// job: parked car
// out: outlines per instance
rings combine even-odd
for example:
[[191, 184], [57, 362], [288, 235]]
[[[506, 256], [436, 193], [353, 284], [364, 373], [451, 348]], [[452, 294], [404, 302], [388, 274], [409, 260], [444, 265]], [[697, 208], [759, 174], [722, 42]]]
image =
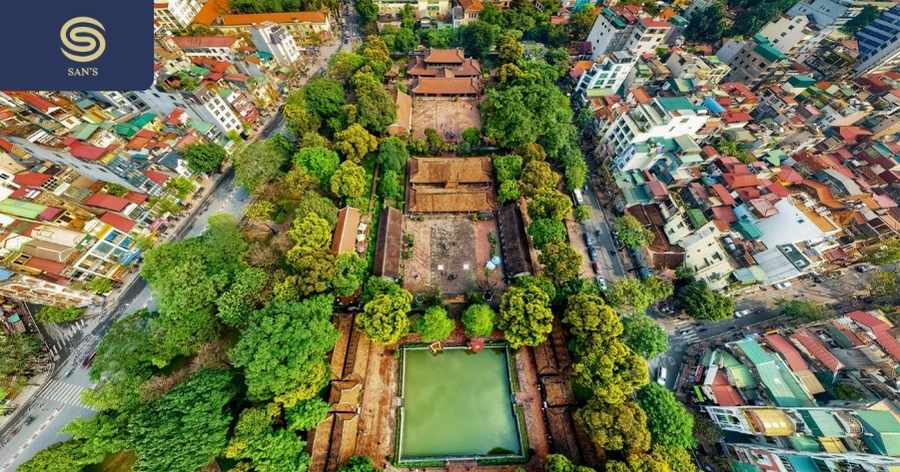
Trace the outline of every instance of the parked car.
[[26, 426], [31, 424], [35, 421], [36, 417], [37, 416], [32, 415], [29, 415], [24, 421], [24, 423]]
[[860, 273], [865, 273], [870, 271], [873, 270], [873, 267], [867, 264], [864, 264], [856, 266], [856, 270]]
[[600, 261], [593, 261], [591, 264], [593, 270], [596, 274], [600, 274], [601, 270], [601, 266], [599, 262]]
[[667, 374], [667, 368], [665, 367], [661, 367], [658, 376], [656, 380], [658, 384], [665, 386], [666, 386]]
[[784, 282], [780, 282], [773, 285], [773, 287], [779, 290], [783, 290], [793, 285], [790, 281], [786, 281]]
[[740, 318], [744, 316], [746, 316], [752, 313], [752, 310], [748, 309], [744, 309], [742, 310], [738, 310], [734, 312], [734, 317], [736, 318]]
[[597, 285], [600, 290], [606, 290], [608, 285], [607, 286], [607, 282], [603, 276], [599, 275], [598, 275], [596, 276], [595, 277], [595, 281]]
[[82, 367], [86, 368], [91, 366], [94, 360], [97, 351], [93, 351], [83, 359], [82, 363]]
[[596, 248], [592, 247], [588, 247], [588, 254], [591, 261], [598, 261], [599, 259], [599, 254]]
[[584, 234], [583, 232], [583, 237], [587, 246], [592, 247], [596, 245], [597, 241], [589, 232], [585, 232]]

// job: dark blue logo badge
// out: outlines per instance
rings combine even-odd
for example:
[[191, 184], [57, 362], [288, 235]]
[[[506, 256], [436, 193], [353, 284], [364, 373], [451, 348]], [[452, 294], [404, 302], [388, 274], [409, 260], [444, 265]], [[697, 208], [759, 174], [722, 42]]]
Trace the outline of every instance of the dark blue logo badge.
[[153, 3], [149, 0], [27, 0], [4, 3], [0, 10], [5, 21], [0, 31], [0, 38], [7, 47], [4, 53], [4, 73], [0, 75], [0, 90], [133, 90], [150, 88], [153, 78]]

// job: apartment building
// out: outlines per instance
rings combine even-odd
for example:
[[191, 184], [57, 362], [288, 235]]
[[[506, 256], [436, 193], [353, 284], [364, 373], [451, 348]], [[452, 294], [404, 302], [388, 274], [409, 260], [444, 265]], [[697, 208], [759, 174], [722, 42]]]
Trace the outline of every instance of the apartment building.
[[218, 15], [214, 13], [203, 15], [194, 22], [208, 27], [223, 35], [237, 35], [245, 33], [250, 33], [253, 27], [268, 23], [274, 23], [283, 27], [291, 34], [298, 43], [306, 43], [312, 38], [322, 38], [330, 36], [333, 26], [331, 16], [325, 11], [304, 11], [298, 12], [262, 13], [250, 14], [230, 14]]
[[251, 27], [251, 36], [253, 44], [256, 46], [257, 50], [266, 52], [272, 55], [277, 64], [283, 67], [290, 67], [300, 58], [301, 54], [299, 49], [293, 37], [289, 32], [286, 27], [270, 22]]
[[773, 46], [769, 39], [758, 33], [752, 39], [745, 41], [737, 54], [729, 64], [732, 69], [726, 80], [744, 83], [753, 89], [764, 81], [778, 75], [786, 58], [784, 54]]
[[727, 76], [731, 69], [716, 56], [698, 56], [682, 50], [676, 50], [669, 57], [665, 64], [671, 72], [671, 76], [676, 79], [695, 80], [701, 85], [716, 86]]
[[810, 22], [807, 16], [803, 15], [794, 16], [783, 15], [765, 25], [758, 33], [767, 38], [772, 46], [783, 54], [792, 56], [803, 46], [817, 35], [817, 32], [810, 28]]
[[654, 19], [644, 14], [640, 8], [632, 5], [613, 7], [604, 7], [600, 15], [596, 19], [588, 36], [587, 41], [591, 44], [593, 60], [598, 60], [602, 55], [618, 51], [625, 51], [637, 57], [645, 53], [654, 51], [663, 41], [671, 27], [668, 22]]
[[155, 19], [163, 30], [170, 32], [175, 32], [183, 30], [189, 25], [204, 6], [208, 0], [159, 0], [154, 2]]
[[237, 58], [239, 49], [243, 46], [243, 42], [239, 37], [229, 36], [175, 36], [170, 39], [187, 57], [200, 57], [209, 58], [221, 61], [232, 61]]
[[885, 11], [864, 29], [856, 33], [855, 37], [858, 43], [859, 53], [854, 69], [855, 75], [859, 76], [864, 74], [888, 70], [900, 64], [900, 4]]
[[619, 171], [648, 168], [655, 161], [652, 150], [648, 143], [651, 139], [673, 139], [683, 136], [694, 136], [706, 123], [709, 117], [705, 108], [696, 106], [684, 97], [656, 97], [649, 103], [621, 109], [608, 121], [601, 123], [599, 133], [602, 137], [599, 145], [603, 154], [613, 156], [612, 167]]
[[450, 17], [451, 11], [453, 6], [451, 0], [378, 0], [376, 3], [379, 9], [379, 15], [397, 15], [407, 6], [412, 7], [415, 12], [418, 19], [433, 19], [444, 20]]
[[636, 64], [635, 57], [624, 51], [617, 51], [603, 56], [581, 75], [574, 91], [584, 102], [590, 98], [614, 95], [619, 91]]

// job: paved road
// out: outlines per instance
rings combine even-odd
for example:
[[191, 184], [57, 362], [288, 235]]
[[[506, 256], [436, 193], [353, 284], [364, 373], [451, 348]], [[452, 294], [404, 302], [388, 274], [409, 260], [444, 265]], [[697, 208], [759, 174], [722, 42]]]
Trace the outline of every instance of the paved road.
[[599, 264], [600, 274], [608, 281], [614, 281], [626, 276], [624, 268], [612, 237], [611, 229], [601, 204], [592, 186], [589, 182], [589, 191], [584, 195], [585, 203], [591, 208], [591, 218], [582, 224], [583, 231], [590, 233], [595, 242], [596, 254]]

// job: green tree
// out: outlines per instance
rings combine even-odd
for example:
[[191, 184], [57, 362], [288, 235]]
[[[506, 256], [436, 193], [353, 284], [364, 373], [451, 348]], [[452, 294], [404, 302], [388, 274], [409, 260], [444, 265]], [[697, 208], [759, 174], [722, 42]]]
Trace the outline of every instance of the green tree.
[[114, 287], [113, 281], [105, 277], [95, 276], [84, 287], [97, 294], [105, 294], [111, 291]]
[[386, 127], [395, 121], [396, 111], [394, 101], [373, 73], [367, 72], [357, 72], [353, 76], [351, 81], [355, 96], [358, 115], [358, 122], [367, 129], [377, 133], [385, 132]]
[[632, 311], [642, 313], [650, 306], [672, 295], [673, 287], [669, 281], [653, 276], [642, 281], [632, 277], [627, 277], [612, 283], [606, 293], [606, 297], [613, 306], [622, 309], [628, 308]]
[[566, 243], [550, 243], [542, 247], [539, 257], [540, 262], [557, 285], [561, 285], [570, 280], [578, 276], [581, 268], [582, 258], [571, 246]]
[[287, 429], [291, 431], [308, 431], [314, 429], [325, 419], [331, 408], [331, 405], [319, 398], [312, 398], [312, 399], [301, 401], [289, 408], [285, 408], [285, 417], [287, 425]]
[[627, 246], [633, 248], [638, 248], [647, 246], [652, 243], [654, 236], [653, 232], [645, 227], [632, 215], [627, 214], [623, 216], [617, 217], [614, 221], [614, 228], [620, 241]]
[[582, 223], [591, 219], [592, 218], [592, 214], [590, 206], [586, 205], [578, 205], [574, 210], [574, 217], [577, 222]]
[[496, 42], [501, 30], [498, 26], [487, 23], [483, 21], [477, 20], [462, 28], [461, 39], [467, 55], [476, 57], [482, 60], [490, 51]]
[[364, 206], [359, 204], [361, 198], [365, 196], [367, 192], [367, 176], [365, 170], [360, 166], [351, 161], [343, 161], [332, 177], [331, 184], [331, 192], [339, 198], [343, 198], [348, 205], [355, 206]]
[[861, 11], [851, 19], [845, 23], [841, 30], [845, 33], [852, 35], [860, 31], [870, 24], [879, 17], [880, 13], [877, 7], [870, 5], [864, 5]]
[[234, 156], [235, 182], [244, 187], [250, 192], [274, 179], [280, 174], [282, 168], [288, 160], [290, 156], [277, 140], [269, 139], [254, 142], [243, 149]]
[[19, 466], [16, 470], [22, 472], [65, 472], [80, 471], [88, 464], [84, 459], [80, 451], [81, 445], [79, 441], [73, 440], [69, 440], [64, 442], [54, 444], [45, 449], [41, 450], [30, 459]]
[[214, 143], [201, 143], [194, 144], [185, 149], [183, 153], [183, 157], [187, 162], [188, 167], [192, 172], [199, 173], [212, 173], [218, 171], [226, 156], [226, 150], [221, 146]]
[[364, 456], [356, 456], [352, 457], [338, 469], [338, 472], [379, 472], [379, 470], [374, 467], [372, 460]]
[[516, 286], [510, 287], [502, 296], [499, 315], [496, 326], [503, 331], [507, 340], [515, 350], [523, 346], [535, 346], [544, 342], [548, 334], [552, 331], [553, 315], [549, 307], [550, 298], [538, 285], [529, 285], [524, 287]]
[[495, 87], [488, 90], [480, 106], [484, 134], [503, 148], [514, 149], [526, 144], [539, 143], [551, 156], [556, 156], [565, 144], [570, 143], [575, 135], [575, 128], [572, 122], [572, 113], [568, 99], [559, 89], [554, 82], [545, 82], [539, 77], [523, 72], [523, 79], [512, 81], [501, 87]]
[[335, 260], [335, 274], [332, 283], [334, 288], [335, 294], [340, 297], [349, 297], [356, 293], [362, 284], [366, 274], [366, 263], [358, 254], [351, 252], [338, 255]]
[[359, 124], [354, 124], [346, 129], [335, 134], [335, 139], [334, 148], [345, 156], [345, 158], [358, 164], [361, 163], [367, 154], [376, 150], [378, 146], [377, 139]]
[[520, 191], [518, 182], [515, 180], [508, 180], [506, 181], [502, 181], [498, 188], [498, 201], [501, 203], [505, 203], [515, 201], [520, 198]]
[[521, 177], [523, 166], [523, 160], [521, 156], [515, 155], [506, 155], [502, 156], [497, 156], [492, 159], [492, 162], [496, 178], [499, 182], [516, 181]]
[[370, 24], [378, 17], [378, 7], [374, 1], [375, 0], [355, 0], [355, 7], [359, 17], [360, 24], [363, 26]]
[[291, 392], [304, 392], [300, 400], [312, 398], [325, 384], [330, 376], [330, 369], [325, 360], [325, 354], [332, 349], [337, 339], [337, 332], [331, 321], [333, 298], [326, 296], [318, 296], [295, 303], [276, 302], [253, 314], [254, 323], [242, 331], [238, 342], [228, 354], [234, 365], [243, 369], [249, 397], [256, 400], [265, 400]]
[[40, 343], [34, 336], [24, 333], [4, 333], [0, 334], [0, 378], [4, 378], [23, 374], [29, 362], [38, 351], [40, 347]]
[[565, 226], [561, 221], [547, 218], [540, 218], [532, 221], [527, 230], [528, 233], [532, 238], [536, 247], [540, 249], [544, 248], [547, 244], [559, 244], [567, 242], [567, 234]]
[[235, 459], [245, 459], [251, 462], [254, 470], [261, 472], [276, 472], [306, 470], [309, 460], [309, 455], [305, 450], [306, 443], [292, 432], [282, 429], [273, 429], [273, 419], [271, 414], [267, 409], [257, 408], [248, 408], [242, 412], [234, 430], [233, 435], [224, 454], [226, 458]]
[[622, 318], [623, 330], [622, 340], [633, 350], [646, 359], [650, 359], [664, 352], [668, 349], [668, 336], [664, 329], [660, 326], [651, 318], [643, 314], [634, 314]]
[[560, 177], [550, 166], [546, 161], [532, 160], [526, 164], [522, 172], [520, 184], [522, 190], [525, 195], [529, 197], [533, 197], [540, 192], [556, 190]]
[[307, 84], [304, 89], [304, 102], [307, 110], [313, 113], [322, 121], [341, 115], [343, 106], [347, 101], [342, 83], [335, 80], [323, 77], [313, 77]]
[[494, 329], [494, 325], [496, 318], [496, 314], [492, 308], [486, 304], [472, 304], [463, 312], [462, 321], [467, 336], [472, 337], [486, 337], [491, 335]]
[[320, 252], [325, 250], [330, 246], [332, 239], [332, 230], [328, 221], [314, 213], [311, 213], [301, 218], [299, 217], [294, 220], [288, 233], [288, 235], [295, 244], [289, 252], [289, 259], [292, 253], [307, 253]]
[[685, 30], [685, 37], [690, 41], [709, 43], [717, 42], [722, 36], [724, 32], [724, 21], [725, 13], [722, 5], [717, 2], [703, 9], [699, 9], [690, 16], [688, 25]]
[[335, 152], [323, 147], [306, 147], [294, 154], [293, 160], [294, 164], [301, 166], [318, 179], [321, 188], [328, 188], [331, 178], [337, 169], [340, 163], [340, 158]]
[[407, 315], [411, 308], [412, 295], [406, 290], [396, 288], [387, 293], [379, 293], [364, 305], [363, 312], [357, 315], [356, 321], [358, 325], [369, 337], [372, 341], [379, 344], [388, 345], [397, 343], [409, 330], [409, 319]]
[[216, 302], [218, 318], [227, 325], [234, 327], [244, 327], [248, 321], [247, 316], [262, 301], [263, 291], [269, 280], [269, 274], [263, 270], [252, 266], [237, 273], [231, 286], [220, 296]]
[[648, 428], [652, 435], [654, 443], [665, 447], [690, 448], [695, 447], [695, 441], [693, 435], [693, 417], [686, 409], [682, 403], [677, 400], [672, 392], [665, 387], [655, 383], [650, 383], [638, 390], [637, 401], [641, 408], [646, 412], [648, 420]]
[[378, 147], [377, 161], [383, 171], [393, 171], [398, 174], [405, 168], [409, 155], [406, 144], [399, 137], [389, 137], [382, 140]]
[[306, 99], [306, 93], [302, 89], [291, 94], [287, 99], [283, 109], [283, 113], [287, 127], [298, 137], [310, 132], [317, 132], [321, 125], [321, 120], [319, 116], [307, 108]]
[[287, 259], [295, 275], [286, 278], [285, 283], [303, 297], [327, 291], [335, 277], [335, 259], [333, 255], [324, 251], [305, 252], [292, 250], [288, 252]]
[[524, 48], [519, 40], [522, 34], [514, 34], [519, 32], [514, 30], [513, 32], [505, 32], [500, 35], [497, 46], [498, 57], [502, 63], [517, 63], [523, 58]]
[[875, 246], [866, 251], [866, 260], [871, 263], [879, 266], [891, 264], [900, 261], [900, 237], [894, 237], [879, 243]]
[[365, 63], [365, 58], [358, 54], [351, 52], [344, 52], [340, 51], [333, 55], [329, 61], [328, 74], [329, 77], [340, 82], [347, 82]]
[[314, 192], [306, 192], [299, 200], [292, 202], [295, 218], [303, 218], [308, 215], [313, 213], [327, 221], [332, 228], [336, 225], [338, 212], [339, 211], [331, 199], [318, 194]]
[[647, 415], [638, 405], [632, 402], [626, 402], [612, 405], [603, 403], [596, 400], [590, 400], [587, 405], [576, 411], [573, 418], [584, 430], [597, 448], [601, 450], [633, 452], [649, 450], [651, 442], [651, 435], [647, 428]]
[[384, 172], [379, 182], [379, 194], [384, 198], [395, 199], [401, 197], [401, 184], [399, 175], [394, 170], [389, 170]]
[[423, 341], [427, 342], [440, 341], [448, 338], [455, 326], [454, 321], [448, 317], [447, 310], [440, 306], [432, 306], [425, 311], [417, 320], [415, 326], [415, 330], [421, 337]]
[[545, 218], [560, 220], [568, 218], [572, 215], [572, 210], [573, 206], [570, 198], [557, 190], [544, 190], [537, 194], [529, 203], [528, 208], [528, 212], [532, 219]]
[[775, 302], [780, 310], [780, 314], [799, 321], [808, 322], [824, 320], [836, 316], [836, 313], [828, 307], [810, 300], [804, 300], [800, 299], [790, 300], [780, 299]]
[[561, 454], [550, 454], [545, 459], [543, 468], [545, 472], [575, 472], [576, 466], [565, 456]]
[[189, 471], [196, 470], [206, 465], [221, 453], [226, 445], [226, 438], [233, 416], [226, 408], [236, 393], [234, 380], [230, 372], [219, 370], [201, 370], [171, 390], [162, 397], [135, 411], [128, 421], [127, 447], [135, 453], [136, 460], [132, 467], [133, 472], [170, 471]]
[[705, 282], [701, 281], [694, 281], [683, 287], [682, 287], [677, 296], [678, 300], [682, 305], [688, 315], [696, 319], [717, 321], [727, 319], [733, 316], [735, 306], [734, 300], [727, 296], [714, 292], [708, 288]]
[[48, 305], [41, 308], [36, 315], [36, 319], [40, 322], [46, 324], [56, 324], [70, 322], [79, 318], [83, 313], [82, 309], [75, 307], [60, 307]]
[[594, 335], [592, 348], [585, 351], [579, 360], [573, 367], [573, 381], [579, 386], [590, 390], [597, 399], [610, 404], [620, 404], [633, 392], [649, 381], [648, 369], [645, 361], [618, 338], [604, 339]]

